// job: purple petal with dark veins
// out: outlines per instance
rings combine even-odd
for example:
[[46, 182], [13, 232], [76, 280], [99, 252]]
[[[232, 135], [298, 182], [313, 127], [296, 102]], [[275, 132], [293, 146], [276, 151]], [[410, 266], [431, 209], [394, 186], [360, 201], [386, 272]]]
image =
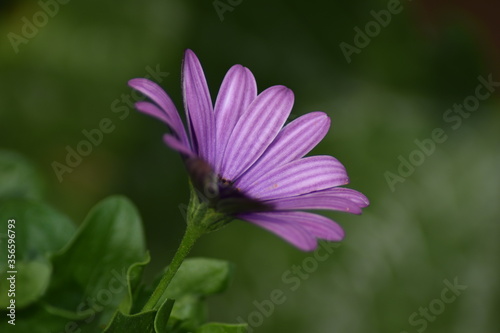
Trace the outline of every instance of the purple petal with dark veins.
[[239, 215], [238, 218], [245, 220], [261, 227], [273, 233], [282, 238], [296, 247], [304, 251], [313, 251], [317, 246], [317, 240], [307, 229], [297, 223], [289, 222], [280, 218], [280, 216], [275, 213], [249, 213]]
[[238, 186], [243, 192], [252, 197], [261, 200], [266, 200], [296, 196], [333, 187], [347, 184], [349, 181], [345, 168], [338, 160], [330, 156], [311, 156], [290, 162], [275, 169], [250, 184], [240, 182]]
[[155, 104], [148, 102], [141, 102], [143, 101], [135, 103], [135, 105], [136, 109], [141, 112], [151, 116], [160, 120], [165, 123], [171, 127], [173, 126], [170, 123], [171, 121], [167, 114]]
[[332, 241], [341, 241], [344, 237], [344, 231], [337, 223], [323, 216], [306, 212], [263, 212], [259, 213], [253, 213], [241, 214], [237, 217], [250, 222], [256, 224], [276, 234], [297, 247], [305, 251], [310, 251], [315, 249], [317, 245], [316, 238]]
[[266, 203], [271, 204], [275, 210], [299, 210], [320, 209], [340, 211], [356, 214], [361, 214], [361, 208], [355, 203], [347, 199], [325, 195], [316, 195], [306, 194], [304, 195], [286, 198], [277, 199], [266, 201]]
[[292, 91], [283, 86], [274, 86], [267, 89], [257, 96], [240, 118], [235, 127], [231, 135], [222, 160], [220, 173], [225, 179], [234, 180], [251, 166], [262, 154], [274, 139], [285, 122], [292, 108], [294, 99]]
[[196, 157], [195, 153], [191, 150], [191, 148], [180, 141], [175, 137], [169, 134], [165, 134], [163, 138], [166, 145], [184, 155], [188, 157]]
[[167, 124], [178, 139], [185, 144], [188, 144], [187, 136], [183, 125], [170, 118], [168, 114], [164, 112], [164, 111], [154, 104], [149, 102], [137, 102], [135, 105], [136, 109], [144, 113], [154, 117], [162, 121]]
[[354, 203], [358, 206], [362, 208], [369, 206], [369, 201], [367, 197], [363, 194], [355, 190], [348, 188], [337, 187], [333, 188], [330, 188], [323, 190], [311, 193], [306, 196], [312, 196], [323, 197], [340, 198], [349, 200]]
[[213, 112], [211, 99], [204, 73], [200, 63], [194, 52], [188, 49], [186, 50], [183, 64], [182, 81], [185, 108], [189, 126], [188, 126], [194, 149], [202, 159], [213, 165], [215, 160], [215, 118]]
[[[179, 137], [179, 138], [183, 143], [188, 144], [188, 141], [182, 121], [174, 104], [170, 98], [162, 88], [155, 83], [147, 79], [139, 78], [129, 80], [128, 85], [134, 89], [140, 92], [152, 100], [155, 104], [159, 106], [161, 110], [154, 109], [150, 107], [140, 110], [141, 111], [157, 118], [167, 123], [171, 128]], [[143, 101], [136, 104], [144, 106]], [[161, 116], [162, 112], [162, 111], [165, 116]]]
[[254, 76], [248, 69], [240, 65], [234, 65], [227, 73], [220, 88], [215, 105], [214, 110], [216, 125], [216, 161], [214, 167], [215, 171], [219, 172], [222, 157], [228, 143], [229, 138], [239, 118], [250, 104], [257, 97], [257, 88]]
[[281, 165], [302, 157], [312, 150], [325, 136], [330, 126], [330, 119], [324, 112], [311, 112], [296, 119], [282, 129], [276, 138], [264, 153], [236, 182], [248, 183], [252, 182], [271, 170]]
[[274, 212], [284, 221], [288, 221], [288, 223], [296, 223], [303, 227], [314, 236], [317, 238], [332, 241], [341, 241], [344, 237], [344, 231], [340, 225], [328, 218], [317, 214], [305, 212]]

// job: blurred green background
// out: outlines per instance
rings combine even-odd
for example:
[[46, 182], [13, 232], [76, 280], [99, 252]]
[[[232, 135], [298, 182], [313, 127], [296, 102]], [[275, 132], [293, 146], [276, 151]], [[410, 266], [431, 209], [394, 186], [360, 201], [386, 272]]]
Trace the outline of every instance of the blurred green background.
[[[203, 64], [213, 99], [227, 69], [237, 62], [253, 70], [260, 91], [276, 83], [291, 87], [296, 97], [293, 116], [316, 110], [326, 111], [332, 119], [332, 130], [313, 153], [333, 155], [343, 162], [351, 176], [351, 187], [366, 194], [372, 203], [361, 216], [325, 212], [345, 228], [347, 237], [326, 260], [317, 264], [293, 292], [283, 275], [292, 268], [311, 261], [311, 253], [302, 253], [268, 232], [240, 221], [201, 239], [191, 255], [220, 258], [235, 262], [237, 269], [230, 291], [211, 300], [211, 321], [237, 322], [239, 317], [255, 322], [254, 332], [338, 332], [342, 333], [387, 332], [500, 332], [499, 244], [500, 214], [499, 93], [495, 91], [457, 125], [443, 118], [447, 110], [476, 94], [479, 76], [500, 82], [500, 26], [496, 18], [500, 5], [493, 1], [404, 1], [399, 4], [400, 11], [379, 31], [347, 61], [340, 46], [342, 42], [355, 46], [356, 26], [363, 31], [375, 13], [388, 8], [390, 1], [354, 1], [350, 2], [233, 0], [209, 1], [180, 0], [60, 1], [57, 7], [44, 7], [37, 1], [0, 1], [0, 147], [25, 155], [41, 171], [44, 194], [52, 205], [79, 223], [94, 204], [110, 194], [125, 194], [137, 205], [145, 223], [147, 241], [154, 261], [148, 271], [150, 277], [170, 260], [185, 227], [179, 206], [188, 203], [187, 177], [178, 155], [165, 147], [161, 138], [166, 129], [159, 122], [137, 113], [125, 103], [131, 92], [126, 83], [130, 78], [143, 77], [156, 68], [163, 72], [161, 84], [181, 109], [180, 68], [184, 48], [194, 49]], [[70, 173], [64, 173], [60, 182], [53, 169], [53, 162], [65, 163], [67, 145], [74, 149], [85, 137], [82, 131], [96, 129], [103, 118], [109, 118], [115, 127]], [[447, 138], [403, 181], [391, 187], [386, 180], [387, 171], [398, 175], [399, 155], [406, 159], [418, 148], [414, 141], [429, 139], [434, 128], [442, 128]], [[268, 300], [273, 289], [283, 290], [287, 300], [257, 322], [256, 303]], [[439, 301], [448, 281], [456, 280], [467, 288], [449, 305]], [[429, 319], [420, 314], [409, 320], [413, 313], [432, 306]], [[45, 21], [39, 11], [52, 12]], [[31, 30], [26, 21], [37, 23]]]

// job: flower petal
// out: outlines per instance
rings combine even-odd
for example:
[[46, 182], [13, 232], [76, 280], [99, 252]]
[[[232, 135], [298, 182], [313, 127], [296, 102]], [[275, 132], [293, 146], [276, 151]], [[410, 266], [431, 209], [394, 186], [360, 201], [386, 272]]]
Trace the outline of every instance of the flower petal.
[[303, 212], [274, 212], [272, 213], [262, 213], [265, 214], [276, 214], [280, 219], [289, 223], [297, 223], [315, 237], [321, 239], [332, 241], [339, 241], [343, 239], [345, 234], [341, 226], [327, 217], [313, 213]]
[[259, 158], [276, 136], [286, 120], [292, 108], [294, 99], [292, 91], [283, 86], [274, 86], [267, 89], [260, 94], [255, 99], [240, 118], [231, 135], [222, 160], [221, 167], [221, 175], [228, 180], [234, 180], [245, 171]]
[[139, 111], [154, 117], [166, 123], [178, 139], [184, 144], [188, 144], [187, 136], [183, 125], [175, 120], [170, 118], [168, 114], [164, 112], [164, 111], [154, 104], [147, 102], [137, 102], [135, 105], [136, 109]]
[[203, 70], [199, 61], [194, 52], [188, 49], [186, 50], [183, 64], [182, 81], [185, 108], [189, 126], [188, 126], [191, 139], [195, 151], [206, 161], [212, 165], [214, 164], [215, 150], [215, 121], [212, 106], [212, 102]]
[[252, 213], [242, 214], [236, 217], [257, 225], [273, 233], [282, 238], [296, 247], [304, 251], [313, 251], [317, 246], [317, 241], [315, 237], [302, 226], [297, 223], [292, 222], [282, 219], [278, 213], [272, 212], [274, 213]]
[[248, 69], [240, 65], [234, 65], [227, 73], [220, 88], [215, 105], [214, 110], [216, 125], [216, 161], [214, 167], [218, 173], [222, 157], [228, 143], [229, 138], [239, 118], [250, 104], [257, 97], [257, 88], [254, 76]]
[[[160, 110], [153, 109], [149, 106], [143, 108], [145, 106], [144, 102], [136, 103], [141, 107], [141, 111], [157, 118], [167, 123], [170, 127], [179, 137], [179, 138], [183, 143], [188, 144], [188, 140], [185, 131], [184, 126], [177, 110], [173, 102], [163, 89], [155, 83], [147, 79], [139, 78], [129, 80], [128, 85], [134, 89], [140, 92], [150, 99], [162, 109]], [[161, 116], [162, 112], [163, 111], [164, 116]]]
[[318, 191], [313, 193], [299, 196], [271, 200], [265, 202], [272, 205], [275, 210], [295, 210], [322, 209], [340, 211], [356, 214], [361, 214], [361, 208], [356, 204], [348, 199], [331, 196], [326, 195], [328, 194], [317, 195]]
[[271, 170], [283, 164], [302, 157], [312, 150], [325, 136], [330, 126], [330, 119], [324, 112], [311, 112], [296, 119], [282, 129], [274, 141], [264, 153], [236, 182], [245, 182], [250, 183]]
[[157, 106], [154, 104], [147, 102], [138, 102], [134, 104], [138, 111], [156, 118], [170, 126], [171, 126], [170, 121], [170, 119], [166, 113]]
[[163, 138], [166, 145], [170, 147], [171, 149], [175, 150], [184, 155], [188, 157], [196, 157], [195, 153], [191, 150], [191, 148], [180, 141], [175, 137], [169, 134], [165, 134]]
[[336, 187], [334, 188], [330, 188], [308, 194], [307, 196], [329, 197], [336, 198], [341, 198], [349, 200], [354, 203], [358, 206], [362, 208], [369, 206], [370, 203], [367, 197], [363, 194], [355, 190], [348, 188]]
[[251, 184], [239, 183], [239, 188], [245, 193], [253, 198], [261, 200], [281, 198], [296, 196], [333, 187], [347, 184], [349, 181], [345, 168], [338, 160], [330, 156], [312, 156], [290, 162], [279, 167], [271, 171]]
[[252, 223], [253, 223], [274, 233], [291, 243], [300, 249], [307, 251], [315, 250], [317, 243], [317, 238], [332, 241], [341, 241], [344, 237], [344, 231], [337, 223], [323, 216], [306, 212], [263, 212], [259, 213], [253, 213], [241, 214], [237, 217]]

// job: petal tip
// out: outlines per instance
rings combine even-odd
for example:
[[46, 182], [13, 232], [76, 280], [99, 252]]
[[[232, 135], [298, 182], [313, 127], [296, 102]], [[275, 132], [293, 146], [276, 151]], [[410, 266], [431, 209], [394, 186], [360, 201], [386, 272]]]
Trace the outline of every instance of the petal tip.
[[195, 52], [190, 49], [186, 49], [184, 55], [184, 60], [190, 62], [192, 61], [199, 62], [199, 60]]
[[134, 79], [130, 79], [127, 83], [128, 86], [132, 88], [136, 88], [138, 86], [142, 84], [143, 80], [147, 80], [143, 78], [132, 78]]
[[291, 244], [300, 250], [304, 251], [305, 252], [310, 252], [314, 251], [318, 248], [318, 244], [317, 241], [313, 244], [307, 244], [297, 245]]

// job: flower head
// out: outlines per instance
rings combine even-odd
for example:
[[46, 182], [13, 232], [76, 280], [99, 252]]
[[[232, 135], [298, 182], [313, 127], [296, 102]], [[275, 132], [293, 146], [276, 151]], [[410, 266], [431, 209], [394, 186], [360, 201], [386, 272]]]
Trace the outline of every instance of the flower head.
[[240, 65], [235, 65], [226, 73], [214, 105], [211, 98], [202, 67], [194, 52], [186, 50], [182, 70], [182, 84], [188, 132], [187, 133], [179, 114], [170, 97], [154, 82], [141, 78], [129, 80], [129, 85], [149, 98], [151, 102], [142, 101], [135, 104], [138, 110], [159, 119], [168, 125], [172, 133], [164, 135], [164, 140], [167, 145], [181, 154], [191, 179], [199, 194], [213, 210], [230, 219], [237, 218], [253, 223], [276, 234], [302, 250], [312, 250], [316, 248], [318, 239], [340, 241], [345, 236], [342, 228], [335, 222], [326, 217], [302, 210], [332, 210], [359, 214], [369, 203], [364, 195], [354, 190], [341, 187], [349, 182], [345, 167], [332, 156], [305, 156], [325, 137], [330, 125], [330, 118], [324, 112], [310, 112], [285, 125], [292, 108], [294, 100], [293, 92], [285, 86], [273, 86], [258, 94], [255, 79], [250, 70]]

